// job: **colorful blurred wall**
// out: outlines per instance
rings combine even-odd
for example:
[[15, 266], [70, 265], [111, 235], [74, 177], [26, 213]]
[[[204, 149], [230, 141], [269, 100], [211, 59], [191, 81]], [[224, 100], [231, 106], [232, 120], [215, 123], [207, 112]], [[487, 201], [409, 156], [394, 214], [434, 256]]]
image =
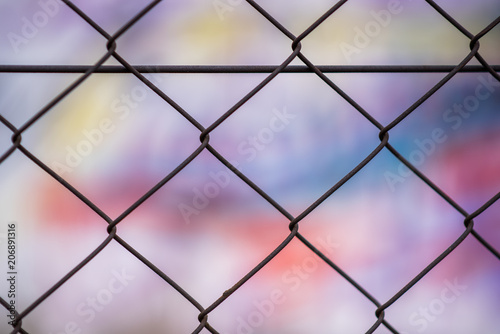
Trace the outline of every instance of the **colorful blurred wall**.
[[[200, 147], [200, 130], [130, 73], [94, 74], [22, 134], [22, 145], [100, 208], [110, 219], [115, 219]], [[206, 150], [117, 226], [117, 234], [207, 308], [287, 238], [289, 220]], [[210, 133], [210, 144], [294, 217], [298, 216], [379, 145], [379, 130], [313, 73], [282, 73]], [[362, 170], [299, 223], [299, 232], [381, 302], [387, 301], [462, 234], [464, 229], [463, 216], [384, 149]], [[459, 73], [391, 131], [389, 142], [466, 211], [471, 214], [500, 190], [500, 83], [485, 71]], [[93, 260], [22, 320], [28, 333], [191, 333], [198, 325], [198, 309], [114, 240]], [[375, 321], [376, 306], [295, 238], [281, 253], [209, 315], [209, 323], [221, 333], [365, 333]], [[2, 269], [6, 258], [6, 224], [17, 223], [18, 257], [17, 310], [24, 310], [97, 247], [107, 236], [107, 223], [77, 197], [17, 150], [0, 165], [0, 220]], [[132, 65], [280, 65], [292, 52], [291, 41], [245, 1], [188, 0], [162, 2], [117, 40], [117, 53]], [[470, 52], [468, 39], [423, 1], [349, 1], [303, 40], [301, 52], [315, 65], [456, 65]], [[471, 236], [386, 311], [385, 317], [400, 333], [499, 333], [500, 269], [498, 259]], [[92, 65], [106, 53], [106, 39], [59, 0], [0, 0], [0, 65]], [[146, 73], [146, 77], [206, 128], [212, 124], [268, 75], [264, 73], [186, 74]], [[387, 125], [437, 83], [446, 73], [327, 73], [329, 78], [383, 125]], [[22, 126], [82, 73], [1, 73], [0, 78], [0, 114], [17, 128]], [[293, 34], [300, 34], [334, 4], [329, 1], [272, 1], [257, 2]], [[111, 35], [147, 5], [148, 1], [86, 1], [73, 2]], [[446, 1], [436, 2], [474, 35], [500, 15], [499, 1]], [[475, 230], [500, 250], [499, 203], [495, 203], [475, 220]], [[491, 64], [500, 64], [498, 25], [480, 41], [480, 54]], [[0, 156], [12, 146], [12, 131], [0, 122]], [[0, 278], [0, 296], [6, 297], [7, 281]], [[7, 334], [11, 329], [4, 315], [0, 331]], [[383, 325], [375, 333], [390, 333]], [[105, 65], [120, 64], [112, 58]], [[297, 58], [292, 65], [304, 64]]]

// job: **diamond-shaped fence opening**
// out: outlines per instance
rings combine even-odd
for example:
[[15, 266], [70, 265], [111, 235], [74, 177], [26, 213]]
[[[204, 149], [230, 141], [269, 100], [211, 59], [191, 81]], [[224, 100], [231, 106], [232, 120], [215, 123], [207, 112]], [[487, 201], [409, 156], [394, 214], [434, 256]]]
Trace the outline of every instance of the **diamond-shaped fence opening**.
[[0, 299], [4, 312], [1, 333], [139, 333], [494, 333], [498, 327], [500, 237], [498, 226], [500, 187], [498, 145], [500, 87], [498, 47], [500, 8], [495, 1], [470, 2], [393, 0], [326, 2], [226, 0], [121, 3], [92, 1], [44, 0], [0, 4], [2, 34], [0, 60], [0, 191], [2, 273]]

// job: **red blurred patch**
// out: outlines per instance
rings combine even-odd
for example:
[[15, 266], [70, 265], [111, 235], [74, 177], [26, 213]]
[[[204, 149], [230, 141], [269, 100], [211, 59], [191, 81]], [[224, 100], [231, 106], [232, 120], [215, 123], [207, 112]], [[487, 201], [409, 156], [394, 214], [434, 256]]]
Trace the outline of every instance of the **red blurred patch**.
[[40, 191], [43, 195], [39, 200], [39, 205], [38, 210], [40, 219], [43, 223], [53, 227], [70, 229], [76, 227], [87, 226], [105, 226], [105, 221], [103, 220], [75, 195], [54, 180], [43, 181], [39, 186]]
[[472, 137], [465, 138], [461, 141], [452, 144], [445, 150], [441, 156], [443, 166], [445, 166], [442, 177], [445, 182], [448, 189], [453, 189], [453, 191], [458, 193], [460, 197], [470, 199], [479, 197], [480, 199], [485, 201], [497, 193], [500, 188], [500, 133], [491, 131], [479, 134]]

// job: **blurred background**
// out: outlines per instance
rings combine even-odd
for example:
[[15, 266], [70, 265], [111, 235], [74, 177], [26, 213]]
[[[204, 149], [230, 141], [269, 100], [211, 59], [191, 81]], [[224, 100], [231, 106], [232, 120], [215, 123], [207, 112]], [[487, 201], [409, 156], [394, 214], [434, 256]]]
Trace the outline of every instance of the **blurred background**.
[[[22, 145], [101, 209], [114, 220], [198, 148], [200, 131], [132, 74], [94, 74], [22, 134]], [[182, 287], [204, 307], [208, 307], [271, 252], [289, 233], [289, 220], [217, 160], [206, 149], [168, 183], [118, 224], [116, 233]], [[293, 216], [299, 215], [379, 145], [378, 129], [313, 73], [281, 73], [210, 134], [210, 144]], [[300, 222], [299, 232], [382, 303], [386, 302], [464, 232], [464, 217], [384, 149], [361, 171]], [[486, 72], [459, 73], [390, 132], [390, 143], [466, 211], [473, 213], [500, 190], [500, 165], [500, 83]], [[99, 255], [23, 319], [23, 328], [30, 333], [191, 333], [198, 325], [199, 310], [113, 239]], [[80, 262], [107, 237], [106, 222], [78, 198], [17, 150], [0, 165], [0, 226], [1, 268], [7, 268], [7, 224], [17, 223], [17, 310], [24, 310]], [[376, 306], [296, 239], [208, 316], [210, 324], [222, 334], [279, 333], [365, 333], [375, 321]], [[117, 53], [132, 65], [279, 65], [292, 53], [291, 41], [245, 1], [227, 0], [163, 1], [117, 40]], [[316, 65], [456, 65], [469, 54], [469, 41], [424, 1], [350, 0], [302, 41], [302, 53]], [[500, 268], [498, 259], [471, 236], [385, 312], [385, 318], [401, 333], [497, 333], [500, 323]], [[107, 40], [59, 0], [0, 0], [0, 65], [92, 65], [106, 53]], [[145, 76], [200, 123], [207, 128], [265, 78], [268, 73], [168, 74], [149, 73]], [[326, 75], [383, 125], [387, 125], [440, 80], [447, 73], [331, 73]], [[0, 77], [0, 114], [18, 129], [82, 74], [1, 72]], [[330, 1], [288, 1], [271, 0], [257, 2], [297, 37], [334, 4]], [[73, 1], [83, 11], [111, 35], [149, 3], [148, 1]], [[446, 1], [436, 2], [474, 35], [500, 15], [498, 1]], [[499, 203], [495, 203], [474, 220], [476, 231], [496, 249], [500, 249]], [[481, 39], [480, 54], [491, 64], [500, 64], [498, 26]], [[11, 147], [12, 130], [0, 122], [0, 156]], [[1, 278], [0, 296], [7, 300], [8, 282]], [[0, 332], [10, 332], [5, 310]], [[390, 333], [382, 325], [375, 333]], [[105, 65], [119, 64], [111, 58]]]

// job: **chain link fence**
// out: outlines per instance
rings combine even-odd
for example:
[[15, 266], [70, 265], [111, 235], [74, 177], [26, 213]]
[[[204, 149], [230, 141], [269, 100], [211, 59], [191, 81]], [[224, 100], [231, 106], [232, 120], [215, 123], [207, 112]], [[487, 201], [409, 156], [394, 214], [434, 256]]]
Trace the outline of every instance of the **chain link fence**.
[[[46, 25], [48, 20], [63, 6], [74, 14], [73, 20], [80, 20], [102, 37], [106, 48], [95, 63], [90, 65], [0, 65], [1, 74], [21, 75], [25, 73], [35, 73], [39, 75], [78, 75], [77, 79], [68, 84], [27, 120], [20, 125], [16, 125], [4, 112], [0, 112], [0, 121], [4, 127], [2, 131], [11, 137], [11, 142], [0, 155], [0, 168], [20, 154], [30, 160], [30, 164], [52, 177], [78, 200], [93, 211], [93, 221], [99, 221], [101, 231], [107, 231], [98, 246], [68, 272], [59, 276], [56, 282], [26, 305], [13, 307], [10, 297], [3, 290], [0, 294], [0, 302], [12, 317], [7, 319], [12, 328], [11, 333], [37, 333], [37, 325], [30, 321], [30, 317], [36, 318], [37, 311], [67, 285], [98, 258], [100, 253], [119, 245], [158, 276], [164, 283], [172, 288], [196, 310], [197, 325], [192, 328], [192, 333], [208, 332], [213, 333], [225, 332], [210, 319], [224, 305], [232, 306], [236, 294], [251, 284], [251, 280], [273, 263], [298, 240], [307, 248], [310, 255], [301, 262], [301, 266], [284, 272], [281, 279], [297, 287], [310, 275], [319, 275], [316, 271], [320, 262], [341, 278], [369, 302], [373, 311], [371, 324], [362, 330], [367, 333], [405, 333], [407, 329], [398, 327], [398, 303], [402, 297], [410, 293], [422, 279], [438, 268], [460, 245], [471, 239], [498, 261], [500, 253], [488, 236], [478, 231], [476, 221], [494, 205], [500, 196], [498, 192], [486, 200], [476, 201], [472, 209], [467, 209], [455, 198], [439, 186], [440, 182], [431, 176], [434, 171], [419, 167], [432, 154], [439, 155], [437, 146], [447, 139], [441, 128], [435, 128], [426, 139], [416, 141], [417, 149], [409, 152], [407, 148], [398, 148], [391, 140], [391, 135], [398, 131], [404, 121], [418, 113], [425, 113], [423, 106], [444, 90], [452, 88], [452, 93], [462, 97], [463, 109], [448, 109], [445, 113], [445, 121], [449, 120], [454, 129], [461, 127], [477, 104], [488, 98], [492, 111], [498, 113], [498, 98], [491, 98], [500, 80], [498, 73], [500, 65], [490, 64], [480, 53], [483, 41], [498, 27], [500, 16], [490, 22], [481, 22], [482, 28], [474, 33], [466, 29], [460, 22], [434, 1], [425, 1], [427, 8], [441, 17], [443, 29], [454, 29], [467, 39], [469, 48], [454, 65], [320, 65], [308, 54], [307, 41], [326, 21], [334, 21], [344, 14], [338, 12], [348, 4], [347, 0], [334, 3], [307, 27], [298, 33], [292, 33], [280, 20], [286, 13], [286, 4], [276, 12], [275, 5], [269, 5], [272, 10], [268, 11], [264, 2], [246, 1], [214, 1], [209, 4], [221, 21], [236, 10], [250, 11], [259, 16], [259, 23], [272, 25], [277, 38], [286, 38], [291, 49], [279, 65], [135, 65], [119, 52], [120, 43], [132, 30], [134, 26], [148, 20], [148, 15], [155, 15], [155, 9], [162, 1], [149, 2], [121, 27], [106, 28], [107, 23], [99, 23], [84, 9], [89, 5], [64, 0], [60, 3], [55, 1], [41, 1], [39, 14], [24, 22], [24, 32], [17, 34], [12, 33], [5, 35], [14, 49], [21, 49], [28, 40]], [[371, 140], [370, 152], [363, 153], [357, 164], [340, 178], [327, 185], [328, 189], [314, 199], [303, 209], [287, 209], [272, 191], [267, 191], [259, 185], [261, 181], [254, 172], [247, 173], [241, 163], [218, 145], [217, 130], [226, 126], [230, 127], [235, 116], [246, 112], [246, 122], [252, 123], [252, 113], [242, 109], [252, 104], [258, 97], [261, 91], [277, 82], [284, 75], [293, 75], [300, 81], [303, 76], [314, 76], [337, 98], [350, 107], [350, 112], [360, 115], [378, 135]], [[113, 219], [109, 211], [99, 204], [100, 199], [95, 200], [85, 195], [86, 187], [80, 183], [72, 182], [72, 171], [83, 163], [84, 157], [105, 139], [106, 134], [113, 132], [116, 124], [103, 117], [98, 124], [98, 128], [84, 133], [86, 140], [68, 150], [65, 163], [44, 160], [38, 152], [25, 145], [25, 139], [41, 120], [48, 117], [57, 107], [85, 86], [86, 82], [103, 75], [119, 76], [132, 75], [138, 80], [129, 93], [114, 103], [115, 109], [125, 118], [148, 93], [162, 100], [163, 106], [169, 106], [166, 112], [179, 115], [191, 125], [192, 138], [198, 138], [199, 142], [195, 147], [178, 139], [166, 146], [175, 151], [180, 146], [189, 147], [190, 152], [184, 155], [186, 149], [179, 149], [180, 159], [167, 173], [130, 205]], [[419, 177], [417, 182], [425, 184], [437, 196], [463, 218], [452, 218], [453, 226], [462, 225], [461, 234], [451, 237], [446, 235], [447, 245], [437, 254], [429, 261], [411, 267], [412, 277], [403, 284], [389, 287], [394, 290], [388, 297], [377, 297], [365, 280], [345, 269], [345, 265], [336, 260], [335, 247], [342, 247], [341, 240], [332, 241], [331, 237], [315, 238], [301, 231], [309, 222], [305, 219], [317, 212], [325, 201], [335, 201], [342, 196], [342, 190], [377, 158], [389, 152], [396, 159], [398, 168], [384, 173], [385, 186], [391, 190], [400, 189], [408, 185], [403, 183], [411, 176]], [[194, 224], [191, 220], [210, 207], [235, 177], [243, 188], [264, 200], [278, 218], [280, 232], [287, 231], [269, 252], [257, 259], [255, 266], [237, 278], [234, 284], [227, 286], [219, 296], [208, 302], [195, 297], [182, 281], [173, 278], [159, 258], [151, 259], [152, 249], [146, 253], [138, 250], [147, 246], [134, 247], [119, 231], [123, 221], [148, 204], [153, 195], [170, 186], [180, 191], [169, 195], [178, 210], [177, 221], [189, 229], [201, 228], [199, 224]], [[363, 75], [378, 74], [390, 73], [403, 75], [432, 73], [440, 78], [418, 96], [409, 106], [399, 110], [386, 121], [387, 116], [380, 117], [362, 106], [365, 102], [341, 87], [334, 75]], [[260, 82], [250, 87], [246, 84], [243, 95], [216, 118], [209, 122], [192, 113], [166, 89], [162, 88], [165, 79], [180, 75], [259, 75]], [[240, 143], [239, 147], [249, 162], [258, 159], [258, 154], [293, 122], [297, 122], [295, 110], [300, 110], [302, 106], [275, 109], [267, 114], [270, 119], [254, 138]], [[340, 44], [340, 51], [347, 60], [354, 57], [389, 25], [391, 18], [400, 14], [403, 4], [399, 1], [388, 1], [384, 8], [371, 12], [371, 19], [363, 28], [355, 30], [353, 42]], [[261, 332], [264, 319], [276, 316], [279, 306], [288, 302], [280, 289], [274, 289], [265, 301], [254, 303], [258, 311], [247, 318], [237, 318], [237, 333], [254, 333]], [[444, 284], [452, 294], [442, 293], [437, 295], [440, 299], [428, 305], [432, 312], [409, 317], [418, 332], [423, 332], [435, 316], [444, 312], [443, 308], [461, 293], [460, 284], [450, 278]], [[175, 182], [186, 169], [196, 168], [197, 164], [208, 159], [214, 167], [191, 199]], [[107, 290], [96, 297], [101, 304], [94, 307], [96, 311], [129, 284], [141, 284], [136, 280], [132, 283], [133, 276], [109, 266], [113, 278]], [[474, 94], [469, 96], [453, 90], [451, 83], [458, 75], [482, 73]], [[260, 217], [251, 217], [252, 207], [245, 217], [250, 223], [255, 222], [258, 238], [265, 238], [265, 224], [259, 224]], [[66, 324], [65, 333], [78, 333], [83, 332], [72, 322]], [[138, 299], [133, 307], [154, 308], [154, 303]], [[300, 322], [300, 313], [285, 320], [290, 327]], [[113, 324], [123, 320], [108, 318], [108, 332], [113, 332]], [[372, 224], [383, 226], [375, 213], [370, 215]], [[217, 274], [216, 265], [207, 258], [207, 266]], [[87, 308], [88, 321], [92, 320], [96, 313]], [[325, 329], [331, 315], [326, 312], [323, 317]], [[199, 282], [200, 289], [210, 285], [200, 277]], [[462, 305], [469, 313], [478, 305]], [[351, 221], [342, 222], [347, 225], [355, 223], [356, 216], [353, 211]], [[20, 282], [17, 287], [19, 295], [25, 287]], [[498, 156], [498, 146], [493, 146], [493, 156]], [[349, 317], [346, 322], [357, 323], [357, 318]], [[28, 100], [33, 92], [27, 90], [24, 95]], [[485, 168], [479, 155], [474, 159]], [[498, 178], [498, 170], [493, 170], [491, 176]], [[494, 216], [493, 220], [496, 232], [498, 217]], [[305, 303], [315, 303], [312, 298], [301, 301]], [[19, 232], [18, 239], [22, 240], [22, 235], [28, 230]], [[165, 255], [171, 262], [175, 254]], [[482, 261], [481, 257], [463, 261]], [[360, 234], [364, 232], [353, 229], [351, 233]], [[64, 223], [71, 227], [71, 217]], [[334, 301], [337, 297], [333, 294], [327, 297]], [[223, 233], [221, 228], [210, 233]], [[176, 6], [168, 1], [164, 6]], [[336, 279], [329, 284], [340, 284]], [[230, 204], [232, 199], [223, 197]], [[30, 279], [36, 281], [38, 274]], [[59, 311], [52, 310], [56, 317]], [[379, 99], [390, 99], [388, 95]], [[302, 192], [299, 188], [291, 192]], [[491, 333], [495, 332], [497, 328], [491, 328]], [[116, 64], [108, 65], [111, 60]], [[495, 180], [489, 180], [496, 186]], [[81, 307], [82, 314], [86, 309]]]

